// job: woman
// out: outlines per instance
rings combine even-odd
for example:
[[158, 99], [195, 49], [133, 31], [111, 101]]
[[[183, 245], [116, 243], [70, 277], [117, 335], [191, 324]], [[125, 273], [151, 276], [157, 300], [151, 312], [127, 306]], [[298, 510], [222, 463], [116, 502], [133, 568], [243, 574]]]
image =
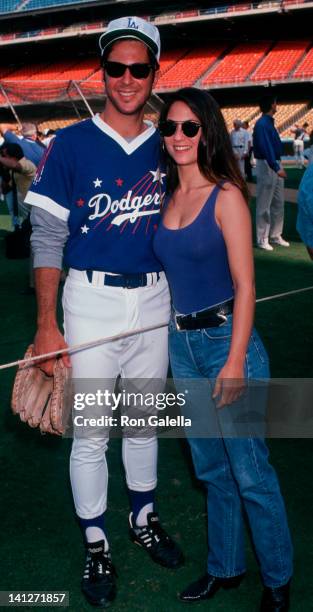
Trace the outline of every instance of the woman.
[[[174, 311], [170, 334], [170, 352], [172, 372], [177, 386], [189, 378], [193, 392], [187, 408], [195, 418], [197, 434], [189, 439], [196, 474], [207, 486], [208, 533], [209, 545], [207, 573], [181, 593], [180, 599], [188, 602], [211, 598], [219, 589], [238, 586], [245, 572], [242, 508], [247, 515], [264, 585], [260, 611], [265, 612], [289, 610], [289, 585], [292, 572], [292, 549], [285, 510], [276, 475], [268, 460], [268, 451], [263, 438], [244, 435], [254, 427], [250, 422], [238, 430], [236, 419], [231, 420], [232, 410], [238, 417], [241, 404], [248, 407], [244, 395], [245, 379], [265, 379], [269, 378], [268, 361], [264, 348], [253, 326], [255, 296], [250, 215], [247, 204], [247, 191], [232, 151], [222, 115], [213, 98], [206, 92], [186, 87], [169, 96], [160, 118], [160, 130], [164, 140], [164, 150], [167, 166], [168, 196], [165, 202], [163, 218], [155, 237], [154, 249], [165, 269], [172, 295]], [[199, 433], [198, 408], [200, 415], [200, 432], [205, 431], [203, 413], [215, 430], [214, 435]], [[213, 381], [211, 397], [207, 380]], [[198, 409], [192, 412], [195, 401]]]

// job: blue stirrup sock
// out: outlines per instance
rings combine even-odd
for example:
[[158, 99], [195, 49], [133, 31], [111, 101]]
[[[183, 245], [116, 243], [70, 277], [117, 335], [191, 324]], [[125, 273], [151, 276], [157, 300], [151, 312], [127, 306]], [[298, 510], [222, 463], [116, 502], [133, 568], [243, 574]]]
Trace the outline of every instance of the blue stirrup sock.
[[149, 512], [154, 512], [155, 496], [155, 489], [150, 490], [145, 492], [128, 489], [128, 493], [130, 501], [131, 508], [133, 515], [134, 523], [139, 527], [147, 525], [147, 516]]
[[105, 550], [107, 550], [109, 546], [108, 543], [105, 530], [105, 515], [104, 513], [92, 519], [85, 519], [78, 517], [78, 520], [82, 531], [88, 543], [104, 540], [105, 546]]

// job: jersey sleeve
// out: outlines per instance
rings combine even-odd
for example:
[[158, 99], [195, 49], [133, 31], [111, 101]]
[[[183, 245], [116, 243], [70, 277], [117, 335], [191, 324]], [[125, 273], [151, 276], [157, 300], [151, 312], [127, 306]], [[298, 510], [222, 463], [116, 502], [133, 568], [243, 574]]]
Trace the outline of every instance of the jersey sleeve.
[[72, 187], [72, 177], [70, 157], [67, 153], [66, 144], [61, 136], [52, 140], [43, 157], [38, 167], [36, 175], [25, 199], [25, 202], [43, 209], [62, 220], [67, 221], [70, 211]]
[[46, 211], [33, 205], [30, 218], [32, 227], [31, 241], [33, 257], [33, 268], [45, 267], [62, 269], [63, 252], [65, 244], [69, 234], [69, 231], [67, 223]]

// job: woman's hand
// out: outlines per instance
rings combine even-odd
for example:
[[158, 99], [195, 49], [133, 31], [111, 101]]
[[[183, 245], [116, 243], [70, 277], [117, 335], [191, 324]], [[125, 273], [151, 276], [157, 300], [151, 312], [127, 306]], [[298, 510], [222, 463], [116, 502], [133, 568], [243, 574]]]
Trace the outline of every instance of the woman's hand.
[[246, 384], [243, 365], [231, 365], [226, 363], [220, 371], [217, 377], [213, 391], [212, 398], [217, 399], [216, 408], [221, 408], [238, 400], [245, 390]]

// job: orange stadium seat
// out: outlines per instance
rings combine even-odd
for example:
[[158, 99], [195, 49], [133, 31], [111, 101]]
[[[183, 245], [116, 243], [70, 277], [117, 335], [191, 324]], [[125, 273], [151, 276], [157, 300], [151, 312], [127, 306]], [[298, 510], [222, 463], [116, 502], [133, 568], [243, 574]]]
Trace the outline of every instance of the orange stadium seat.
[[308, 131], [309, 134], [313, 129], [313, 110], [312, 108], [308, 109], [308, 105], [307, 104], [303, 104], [304, 110], [307, 110], [301, 115], [300, 119], [298, 118], [297, 117], [297, 121], [293, 121], [291, 125], [288, 125], [288, 127], [282, 131], [281, 136], [284, 137], [294, 138], [294, 133], [292, 130], [296, 122], [299, 125], [303, 125], [306, 121], [309, 124]]
[[83, 80], [79, 85], [82, 92], [86, 95], [100, 95], [104, 93], [104, 89], [103, 76], [102, 69], [101, 68], [95, 72], [90, 76]]
[[63, 61], [52, 63], [48, 66], [46, 66], [36, 71], [32, 76], [32, 80], [41, 81], [58, 80], [66, 80], [66, 78], [64, 79], [63, 74], [77, 64], [77, 60], [73, 59], [68, 61]]
[[51, 129], [56, 130], [66, 127], [67, 127], [75, 123], [77, 123], [78, 119], [77, 118], [74, 118], [70, 119], [58, 119], [43, 121], [38, 124], [38, 128], [42, 131]]
[[313, 47], [311, 47], [311, 48], [305, 56], [297, 67], [295, 71], [292, 76], [296, 78], [300, 78], [311, 77], [313, 76]]
[[241, 82], [245, 80], [265, 54], [271, 43], [264, 41], [261, 42], [252, 43], [243, 43], [238, 45], [224, 57], [201, 83], [204, 86], [210, 83]]
[[70, 80], [67, 75], [63, 76], [67, 71], [77, 64], [77, 59], [66, 62], [62, 61], [48, 65], [46, 64], [36, 64], [18, 69], [1, 79], [1, 83], [5, 90], [11, 103], [22, 104], [20, 103], [54, 100], [65, 97]]
[[179, 61], [186, 53], [186, 49], [174, 49], [172, 50], [166, 51], [162, 53], [160, 64], [160, 78]]
[[185, 86], [192, 86], [214, 63], [220, 56], [225, 47], [225, 44], [218, 44], [211, 46], [203, 47], [190, 51], [162, 76], [158, 81], [156, 89], [160, 90], [168, 88], [175, 88]]
[[[242, 121], [247, 121], [255, 123], [256, 118], [261, 115], [258, 107], [259, 106], [252, 105], [248, 106], [239, 106], [225, 107], [221, 108], [222, 113], [228, 130], [231, 131], [233, 128], [233, 122], [235, 119], [239, 119]], [[252, 124], [249, 126], [252, 127]]]
[[280, 41], [272, 48], [250, 78], [253, 81], [283, 79], [287, 77], [295, 67], [297, 63], [301, 58], [310, 44], [309, 41]]
[[77, 64], [73, 65], [66, 69], [62, 73], [62, 79], [66, 79], [79, 81], [84, 79], [91, 75], [99, 69], [99, 62], [98, 58], [95, 57], [91, 58], [87, 58], [84, 60], [80, 60]]
[[0, 68], [0, 80], [5, 78], [8, 75], [14, 71], [15, 69], [14, 67], [2, 66]]
[[40, 70], [44, 70], [47, 66], [47, 62], [43, 63], [26, 65], [20, 68], [12, 71], [4, 77], [1, 75], [0, 79], [4, 78], [7, 81], [14, 81], [27, 80], [29, 79]]

